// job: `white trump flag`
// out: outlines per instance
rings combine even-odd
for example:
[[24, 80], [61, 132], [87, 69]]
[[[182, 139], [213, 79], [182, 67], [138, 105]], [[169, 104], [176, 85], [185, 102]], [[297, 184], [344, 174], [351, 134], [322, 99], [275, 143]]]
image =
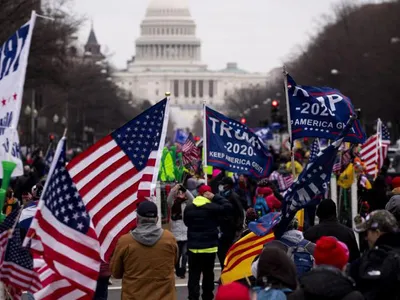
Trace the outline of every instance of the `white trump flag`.
[[[21, 109], [24, 84], [33, 29], [35, 23], [36, 15], [33, 11], [30, 21], [22, 26], [0, 46], [0, 161], [11, 161], [16, 162], [17, 166], [12, 175], [13, 177], [23, 175], [23, 166], [21, 158], [19, 139], [17, 128]], [[3, 171], [0, 171], [1, 178], [3, 178]]]

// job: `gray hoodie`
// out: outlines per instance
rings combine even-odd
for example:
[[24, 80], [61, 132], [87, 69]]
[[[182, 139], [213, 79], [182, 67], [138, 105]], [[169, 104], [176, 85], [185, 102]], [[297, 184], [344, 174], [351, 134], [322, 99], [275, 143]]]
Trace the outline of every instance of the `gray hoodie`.
[[131, 232], [132, 237], [138, 242], [146, 246], [150, 247], [157, 243], [158, 241], [161, 237], [163, 233], [163, 229], [157, 226], [157, 224], [149, 223], [145, 223], [143, 224], [138, 224], [138, 226], [133, 230]]

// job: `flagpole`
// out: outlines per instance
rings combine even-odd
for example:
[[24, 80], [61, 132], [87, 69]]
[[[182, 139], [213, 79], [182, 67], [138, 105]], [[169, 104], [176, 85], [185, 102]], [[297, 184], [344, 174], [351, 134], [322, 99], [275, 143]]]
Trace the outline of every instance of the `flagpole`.
[[204, 99], [203, 104], [203, 169], [205, 182], [206, 186], [208, 181], [207, 178], [207, 141], [206, 122], [206, 102]]
[[376, 149], [376, 154], [375, 159], [376, 157], [375, 166], [375, 171], [374, 180], [377, 178], [379, 170], [379, 152], [381, 148], [381, 135], [382, 129], [381, 131], [382, 123], [379, 117], [378, 119], [377, 122], [377, 132], [378, 146]]
[[291, 119], [290, 110], [289, 99], [288, 84], [286, 67], [284, 66], [283, 65], [284, 85], [285, 94], [286, 102], [287, 120], [288, 126], [288, 130], [290, 141], [291, 147], [290, 145], [291, 153], [291, 164], [292, 174], [295, 179], [296, 175], [295, 170], [294, 150], [294, 144], [292, 136]]

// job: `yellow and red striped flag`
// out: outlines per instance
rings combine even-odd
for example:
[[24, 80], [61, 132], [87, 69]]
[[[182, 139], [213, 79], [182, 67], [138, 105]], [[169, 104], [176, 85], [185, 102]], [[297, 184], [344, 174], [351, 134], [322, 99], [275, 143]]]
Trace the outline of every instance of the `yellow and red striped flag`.
[[[223, 284], [226, 284], [252, 276], [251, 269], [251, 265], [256, 257], [262, 252], [264, 244], [265, 244], [275, 239], [273, 232], [264, 236], [258, 236], [251, 232], [232, 245], [227, 254], [224, 264], [224, 269], [221, 275], [221, 280]], [[296, 216], [299, 222], [299, 230], [302, 230], [304, 225], [304, 209], [297, 212]]]

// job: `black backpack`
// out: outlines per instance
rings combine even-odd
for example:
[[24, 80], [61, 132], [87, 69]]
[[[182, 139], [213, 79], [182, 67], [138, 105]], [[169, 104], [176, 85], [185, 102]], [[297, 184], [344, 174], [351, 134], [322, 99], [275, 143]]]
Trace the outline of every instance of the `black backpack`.
[[400, 299], [400, 250], [392, 248], [388, 246], [381, 246], [369, 250], [361, 259], [358, 271], [358, 275], [363, 287], [367, 288], [370, 291], [364, 293], [365, 299], [375, 299], [380, 295], [389, 293], [390, 294], [394, 293], [398, 295], [398, 298], [389, 298], [392, 299]]

